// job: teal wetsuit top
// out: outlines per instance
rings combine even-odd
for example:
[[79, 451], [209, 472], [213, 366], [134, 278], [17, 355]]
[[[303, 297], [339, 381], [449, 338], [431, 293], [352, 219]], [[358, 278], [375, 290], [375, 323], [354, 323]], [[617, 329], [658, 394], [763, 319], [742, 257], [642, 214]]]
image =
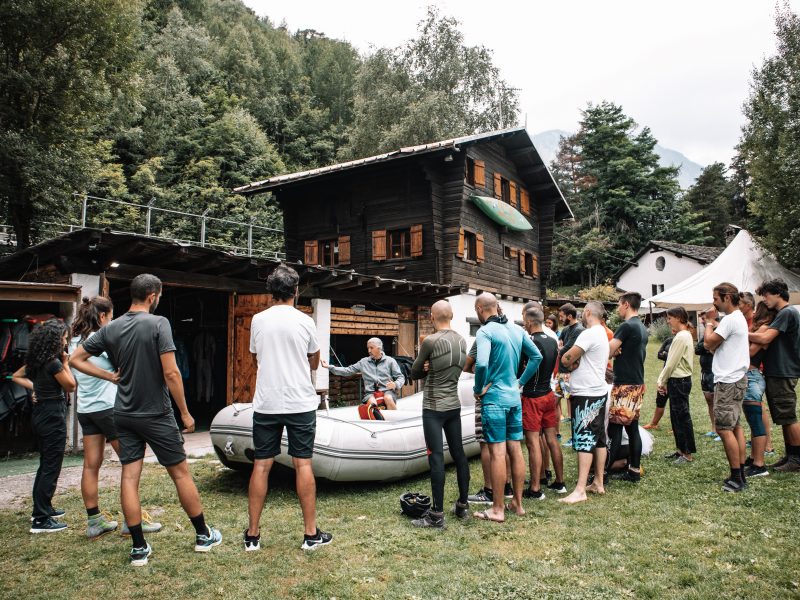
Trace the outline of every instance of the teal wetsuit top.
[[[511, 323], [504, 317], [490, 317], [479, 330], [476, 337], [477, 355], [476, 359], [474, 392], [479, 395], [487, 383], [492, 384], [482, 399], [482, 406], [493, 405], [508, 407], [521, 403], [520, 387], [525, 385], [537, 372], [542, 356], [530, 338], [521, 327]], [[520, 378], [516, 376], [522, 353], [528, 357], [527, 367]]]

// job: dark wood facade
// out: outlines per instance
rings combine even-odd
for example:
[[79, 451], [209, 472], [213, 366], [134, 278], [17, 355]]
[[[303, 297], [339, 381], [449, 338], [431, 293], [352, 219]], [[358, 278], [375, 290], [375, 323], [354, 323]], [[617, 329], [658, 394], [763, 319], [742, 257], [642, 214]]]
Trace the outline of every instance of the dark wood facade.
[[[332, 264], [374, 276], [458, 285], [524, 299], [543, 297], [552, 254], [554, 222], [572, 215], [524, 128], [434, 144], [308, 172], [274, 178], [236, 190], [244, 194], [273, 192], [283, 212], [287, 259], [312, 264]], [[475, 195], [501, 198], [522, 212], [533, 226], [530, 231], [516, 232], [494, 222], [470, 199]]]

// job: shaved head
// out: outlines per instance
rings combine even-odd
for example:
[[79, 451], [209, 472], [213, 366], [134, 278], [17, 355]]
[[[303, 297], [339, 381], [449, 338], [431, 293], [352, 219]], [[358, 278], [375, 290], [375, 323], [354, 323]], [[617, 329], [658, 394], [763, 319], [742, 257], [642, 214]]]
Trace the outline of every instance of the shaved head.
[[451, 321], [453, 317], [453, 311], [449, 302], [445, 300], [440, 300], [433, 304], [431, 308], [431, 315], [433, 320], [438, 323], [446, 323]]
[[485, 292], [476, 297], [475, 303], [476, 307], [484, 309], [495, 309], [498, 305], [497, 299], [493, 293]]

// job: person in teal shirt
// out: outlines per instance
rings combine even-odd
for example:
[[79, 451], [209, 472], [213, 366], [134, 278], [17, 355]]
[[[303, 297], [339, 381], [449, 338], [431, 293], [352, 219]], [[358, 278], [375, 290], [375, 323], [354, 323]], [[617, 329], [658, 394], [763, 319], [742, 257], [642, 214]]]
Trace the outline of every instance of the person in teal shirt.
[[[542, 359], [542, 355], [522, 328], [508, 321], [507, 317], [499, 314], [497, 298], [489, 293], [484, 293], [476, 298], [475, 307], [476, 313], [482, 325], [476, 337], [477, 355], [476, 359], [474, 393], [481, 401], [483, 434], [490, 451], [492, 487], [497, 490], [503, 489], [506, 481], [506, 454], [510, 456], [512, 476], [513, 498], [509, 507], [519, 515], [525, 514], [522, 503], [525, 467], [520, 444], [523, 437], [520, 389], [534, 376]], [[475, 518], [503, 523], [505, 516], [504, 498], [500, 493], [494, 494], [492, 508], [474, 513]], [[520, 378], [516, 376], [520, 360], [523, 353], [528, 357], [527, 367]]]

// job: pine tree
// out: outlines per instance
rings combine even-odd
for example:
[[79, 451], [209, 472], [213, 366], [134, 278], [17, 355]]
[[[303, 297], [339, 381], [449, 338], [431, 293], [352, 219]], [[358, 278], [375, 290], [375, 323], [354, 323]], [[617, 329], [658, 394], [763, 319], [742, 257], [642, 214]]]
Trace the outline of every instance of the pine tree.
[[703, 221], [709, 223], [708, 234], [713, 239], [709, 240], [716, 246], [725, 246], [725, 229], [732, 220], [734, 203], [736, 194], [736, 187], [726, 176], [726, 166], [722, 163], [718, 162], [705, 167], [693, 186], [686, 191], [685, 198], [692, 211], [698, 214]]

